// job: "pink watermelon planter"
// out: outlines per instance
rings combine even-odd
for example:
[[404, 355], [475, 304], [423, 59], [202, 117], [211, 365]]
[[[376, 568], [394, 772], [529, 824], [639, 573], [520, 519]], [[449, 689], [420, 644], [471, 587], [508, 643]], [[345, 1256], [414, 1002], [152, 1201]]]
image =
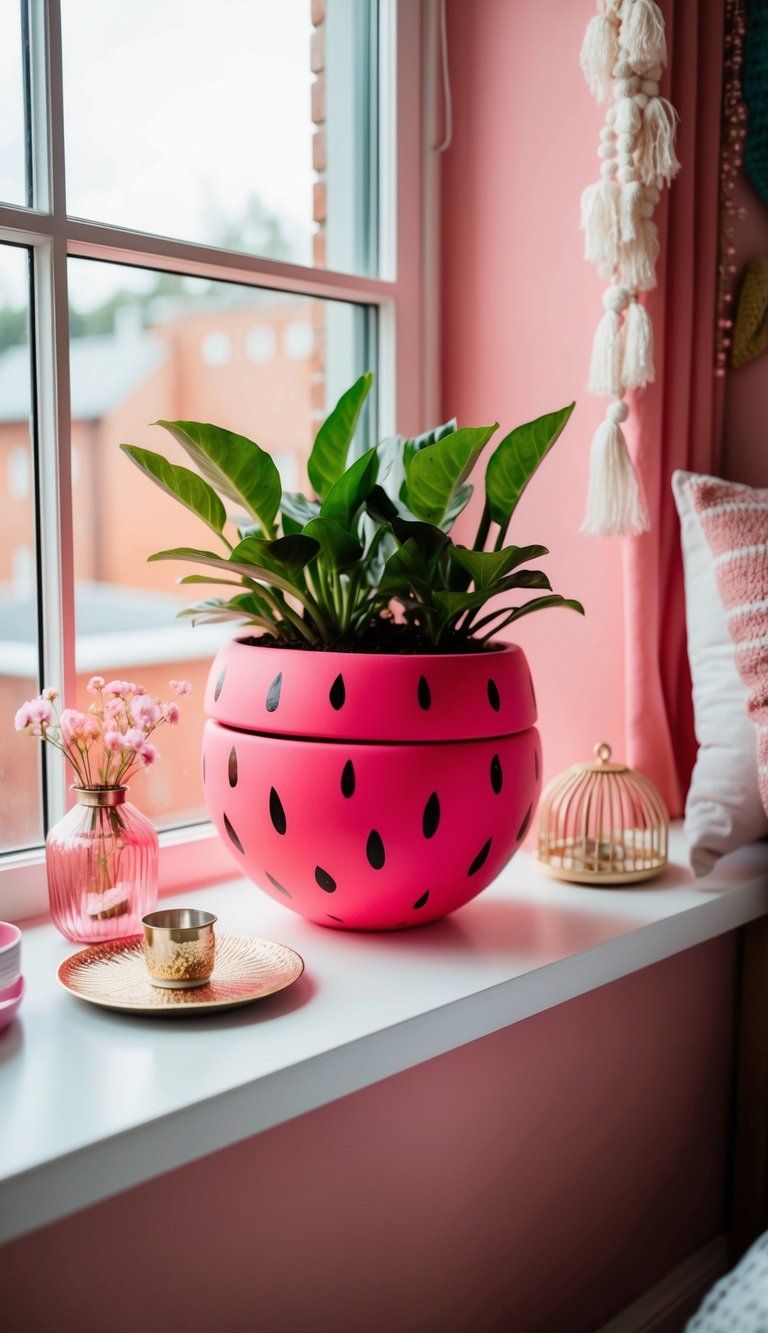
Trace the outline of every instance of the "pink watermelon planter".
[[412, 927], [442, 917], [472, 899], [498, 875], [526, 834], [539, 797], [541, 768], [534, 693], [525, 655], [514, 645], [489, 653], [436, 656], [385, 656], [261, 648], [234, 639], [216, 655], [207, 686], [203, 770], [205, 797], [211, 817], [240, 869], [267, 893], [314, 922], [336, 928], [379, 930]]

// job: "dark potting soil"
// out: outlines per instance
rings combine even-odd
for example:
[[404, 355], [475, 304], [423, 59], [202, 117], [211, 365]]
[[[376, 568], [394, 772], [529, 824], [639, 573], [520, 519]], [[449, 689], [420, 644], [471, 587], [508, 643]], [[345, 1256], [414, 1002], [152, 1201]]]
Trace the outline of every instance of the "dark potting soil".
[[448, 638], [438, 647], [426, 641], [410, 627], [393, 624], [385, 629], [377, 627], [376, 631], [357, 638], [310, 644], [306, 640], [284, 641], [275, 639], [272, 635], [242, 637], [239, 642], [255, 646], [280, 649], [294, 649], [302, 651], [362, 654], [447, 656], [445, 655], [491, 653], [499, 650], [504, 645], [496, 644], [484, 644], [458, 637]]

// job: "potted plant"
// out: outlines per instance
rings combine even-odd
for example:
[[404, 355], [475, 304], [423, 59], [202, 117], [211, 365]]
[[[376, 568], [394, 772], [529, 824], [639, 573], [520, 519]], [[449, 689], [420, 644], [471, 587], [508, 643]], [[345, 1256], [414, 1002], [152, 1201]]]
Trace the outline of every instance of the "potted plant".
[[188, 561], [201, 568], [179, 582], [221, 584], [226, 592], [180, 611], [195, 622], [234, 621], [247, 629], [221, 649], [211, 670], [206, 696], [203, 782], [209, 814], [240, 867], [265, 891], [315, 922], [342, 928], [385, 929], [413, 926], [447, 914], [473, 897], [495, 877], [525, 836], [539, 795], [541, 770], [534, 692], [522, 649], [493, 641], [496, 634], [534, 610], [580, 604], [552, 592], [547, 576], [529, 563], [547, 554], [546, 547], [507, 544], [509, 521], [529, 479], [565, 427], [574, 404], [509, 432], [488, 457], [483, 507], [473, 545], [456, 544], [449, 533], [473, 494], [468, 478], [498, 426], [458, 429], [455, 420], [417, 438], [384, 440], [349, 462], [350, 445], [373, 376], [365, 374], [345, 393], [318, 432], [307, 465], [313, 497], [283, 492], [275, 462], [255, 442], [218, 427], [189, 421], [158, 421], [188, 453], [196, 473], [135, 445], [120, 446], [145, 474], [208, 525], [221, 549], [179, 548], [157, 552], [149, 560]]

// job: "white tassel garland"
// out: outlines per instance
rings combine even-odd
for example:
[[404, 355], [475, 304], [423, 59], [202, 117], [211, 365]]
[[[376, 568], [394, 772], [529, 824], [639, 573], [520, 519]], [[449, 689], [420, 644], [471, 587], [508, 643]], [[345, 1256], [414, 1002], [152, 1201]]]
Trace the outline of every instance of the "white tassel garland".
[[655, 287], [660, 238], [653, 217], [663, 184], [669, 185], [680, 168], [674, 145], [678, 116], [671, 104], [659, 96], [660, 82], [667, 57], [664, 18], [656, 0], [597, 0], [598, 15], [588, 24], [579, 61], [597, 101], [609, 100], [598, 149], [601, 179], [584, 190], [581, 199], [581, 226], [585, 234], [585, 258], [596, 265], [599, 275], [609, 283], [603, 297], [604, 313], [594, 333], [588, 379], [588, 391], [613, 398], [592, 441], [587, 509], [582, 532], [598, 535], [638, 535], [650, 527], [643, 486], [633, 465], [621, 427], [630, 411], [623, 399], [626, 390], [640, 390], [654, 380], [653, 332], [651, 318], [637, 295]]
[[594, 263], [616, 264], [619, 251], [619, 223], [618, 204], [619, 188], [613, 180], [602, 179], [584, 189], [581, 198], [581, 226], [585, 234], [584, 258]]
[[606, 418], [597, 429], [591, 447], [589, 485], [586, 514], [581, 530], [588, 535], [637, 535], [649, 530], [648, 512], [641, 483], [631, 460], [620, 424], [629, 414], [625, 403], [619, 401], [609, 405]]
[[611, 85], [614, 67], [618, 59], [617, 21], [607, 14], [597, 14], [588, 24], [580, 53], [579, 62], [591, 91], [596, 100], [601, 103], [605, 100]]
[[593, 339], [592, 351], [587, 388], [589, 392], [598, 395], [612, 395], [618, 393], [621, 387], [622, 359], [621, 319], [618, 313], [609, 309], [604, 314], [597, 326]]
[[621, 46], [631, 64], [637, 73], [646, 73], [657, 65], [666, 66], [667, 54], [664, 19], [659, 6], [652, 0], [625, 0], [622, 10]]
[[643, 388], [654, 380], [655, 373], [653, 359], [653, 333], [651, 321], [647, 311], [636, 299], [629, 303], [625, 316], [623, 332], [623, 352], [621, 374], [622, 388], [629, 389]]
[[620, 204], [620, 228], [622, 245], [626, 247], [627, 243], [635, 240], [639, 229], [641, 217], [640, 208], [644, 202], [642, 186], [638, 181], [629, 181], [622, 190]]
[[636, 237], [622, 252], [621, 262], [627, 287], [639, 291], [651, 291], [657, 284], [656, 267], [659, 251], [658, 231], [655, 223], [651, 219], [641, 218], [637, 230]]
[[616, 134], [635, 135], [640, 131], [642, 124], [642, 112], [633, 97], [621, 97], [616, 104], [616, 115], [614, 123]]
[[644, 184], [658, 186], [663, 182], [668, 186], [681, 168], [675, 152], [674, 141], [678, 117], [677, 113], [668, 100], [660, 97], [650, 97], [643, 113], [643, 126], [637, 163], [639, 176]]

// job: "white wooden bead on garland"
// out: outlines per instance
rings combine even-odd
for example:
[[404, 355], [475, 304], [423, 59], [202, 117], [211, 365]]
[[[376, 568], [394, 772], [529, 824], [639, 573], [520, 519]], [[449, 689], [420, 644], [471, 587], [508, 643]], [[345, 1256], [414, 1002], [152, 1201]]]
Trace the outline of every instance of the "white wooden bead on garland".
[[587, 533], [625, 535], [645, 532], [650, 524], [641, 483], [632, 463], [621, 427], [630, 413], [623, 393], [643, 387], [654, 380], [653, 333], [650, 316], [638, 296], [655, 288], [660, 239], [653, 216], [663, 185], [669, 185], [680, 168], [674, 146], [678, 115], [668, 100], [659, 95], [659, 84], [667, 58], [665, 27], [662, 12], [654, 0], [598, 0], [599, 12], [588, 24], [579, 60], [594, 97], [601, 103], [610, 98], [598, 149], [599, 179], [584, 190], [581, 201], [581, 226], [585, 235], [585, 256], [610, 284], [603, 296], [604, 313], [594, 334], [588, 381], [589, 392], [614, 397], [593, 439], [586, 518], [581, 529]]

